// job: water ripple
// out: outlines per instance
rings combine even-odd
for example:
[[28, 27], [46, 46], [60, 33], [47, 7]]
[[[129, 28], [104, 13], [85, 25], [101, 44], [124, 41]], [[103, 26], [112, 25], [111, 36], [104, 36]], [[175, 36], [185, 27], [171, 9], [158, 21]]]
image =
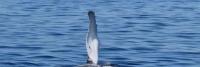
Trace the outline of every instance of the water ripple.
[[75, 0], [58, 0], [54, 1], [44, 0], [14, 0], [0, 0], [0, 7], [1, 8], [0, 15], [0, 61], [0, 66], [3, 67], [71, 67], [82, 64], [85, 64], [87, 57], [85, 45], [85, 39], [88, 26], [88, 22], [87, 11], [92, 10], [96, 12], [97, 23], [98, 27], [98, 34], [101, 42], [100, 49], [100, 63], [106, 63], [102, 61], [107, 61], [120, 67], [199, 67], [200, 59], [200, 45], [199, 47], [200, 39], [200, 31], [199, 21], [200, 15], [199, 3], [200, 1], [196, 0], [162, 0], [140, 1], [134, 0], [130, 1], [124, 0], [98, 0], [100, 1], [93, 0], [89, 1]]

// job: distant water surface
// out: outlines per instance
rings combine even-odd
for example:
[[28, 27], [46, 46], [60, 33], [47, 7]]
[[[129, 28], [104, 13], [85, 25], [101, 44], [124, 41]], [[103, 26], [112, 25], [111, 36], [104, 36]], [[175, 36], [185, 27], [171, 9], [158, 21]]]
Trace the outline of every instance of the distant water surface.
[[200, 67], [200, 7], [200, 0], [143, 0], [139, 1], [135, 0], [70, 0], [1, 0], [0, 3], [0, 67], [71, 67], [82, 64], [86, 64], [86, 56], [85, 39], [88, 26], [88, 21], [87, 12], [90, 10], [94, 10], [97, 16], [98, 32], [99, 37], [101, 42], [100, 49], [100, 63], [108, 62], [116, 64], [120, 67]]

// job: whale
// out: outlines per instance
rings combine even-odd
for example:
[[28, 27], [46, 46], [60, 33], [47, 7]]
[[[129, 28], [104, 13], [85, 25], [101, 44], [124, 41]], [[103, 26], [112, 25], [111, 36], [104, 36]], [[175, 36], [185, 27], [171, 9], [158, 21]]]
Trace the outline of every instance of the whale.
[[114, 66], [110, 64], [106, 64], [102, 65], [98, 64], [98, 58], [99, 46], [100, 42], [99, 44], [99, 39], [97, 33], [97, 26], [96, 22], [95, 13], [94, 11], [89, 11], [88, 13], [89, 21], [89, 25], [88, 29], [89, 27], [86, 37], [86, 43], [87, 57], [87, 63], [82, 65], [76, 66], [79, 67], [114, 67]]
[[88, 58], [87, 61], [88, 64], [97, 64], [98, 62], [98, 55], [99, 41], [97, 34], [97, 26], [96, 22], [95, 13], [93, 11], [89, 11], [88, 13], [89, 19], [89, 27], [88, 32], [86, 38], [86, 46]]

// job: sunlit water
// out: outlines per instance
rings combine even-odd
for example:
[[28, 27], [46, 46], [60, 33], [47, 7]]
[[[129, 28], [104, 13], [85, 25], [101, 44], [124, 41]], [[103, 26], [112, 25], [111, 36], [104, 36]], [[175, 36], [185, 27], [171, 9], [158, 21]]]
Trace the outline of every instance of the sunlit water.
[[94, 10], [97, 16], [98, 32], [99, 37], [101, 42], [100, 49], [100, 63], [108, 63], [116, 64], [120, 67], [200, 67], [200, 18], [200, 0], [137, 0], [78, 0], [1, 0], [0, 3], [0, 67], [72, 67], [78, 65], [85, 64], [87, 56], [86, 57], [85, 39], [88, 26], [88, 21], [87, 12], [90, 10]]

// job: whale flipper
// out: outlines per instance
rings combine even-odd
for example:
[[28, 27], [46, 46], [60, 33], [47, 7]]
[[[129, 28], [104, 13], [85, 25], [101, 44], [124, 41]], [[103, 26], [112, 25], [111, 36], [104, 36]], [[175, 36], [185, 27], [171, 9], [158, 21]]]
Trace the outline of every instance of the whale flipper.
[[89, 27], [86, 39], [86, 46], [88, 58], [87, 60], [87, 64], [76, 66], [77, 67], [113, 67], [117, 66], [109, 63], [108, 63], [101, 65], [103, 64], [97, 64], [98, 62], [98, 50], [99, 46], [98, 48], [99, 44], [99, 40], [97, 34], [97, 27], [96, 23], [95, 14], [93, 11], [89, 11], [88, 14], [90, 23], [89, 21]]
[[99, 41], [97, 35], [97, 27], [96, 23], [95, 14], [93, 11], [89, 11], [88, 13], [89, 19], [89, 27], [86, 39], [86, 47], [88, 56], [87, 63], [92, 64], [97, 64], [98, 62], [98, 50], [99, 46], [98, 48], [99, 44]]
[[93, 64], [86, 64], [84, 65], [80, 65], [76, 67], [101, 67], [101, 66]]

